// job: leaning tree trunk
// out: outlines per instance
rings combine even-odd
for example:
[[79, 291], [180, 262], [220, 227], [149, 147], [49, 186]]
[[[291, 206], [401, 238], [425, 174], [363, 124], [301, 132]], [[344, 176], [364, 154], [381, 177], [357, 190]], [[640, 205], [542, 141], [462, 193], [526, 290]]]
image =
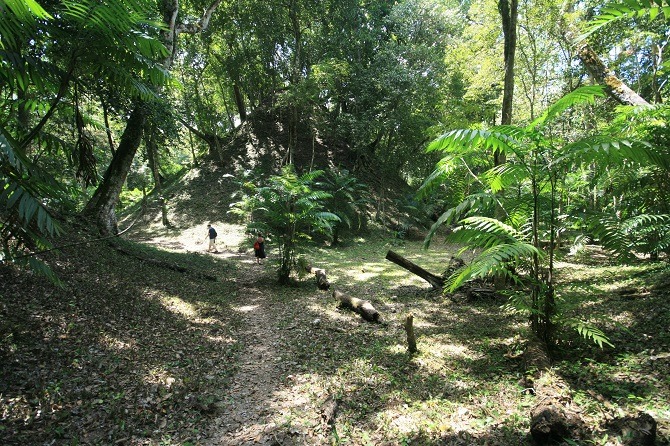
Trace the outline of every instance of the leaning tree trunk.
[[128, 120], [126, 128], [123, 134], [118, 148], [105, 174], [101, 183], [84, 209], [84, 215], [91, 216], [103, 234], [108, 235], [118, 233], [117, 220], [115, 210], [122, 189], [134, 157], [142, 139], [144, 125], [147, 118], [147, 113], [145, 105], [138, 100]]
[[396, 253], [389, 250], [385, 258], [390, 261], [420, 277], [430, 283], [435, 289], [441, 289], [444, 285], [444, 279], [441, 277], [431, 273]]
[[613, 98], [623, 105], [640, 106], [651, 106], [648, 102], [629, 87], [615, 75], [613, 71], [608, 68], [588, 45], [584, 45], [578, 49], [578, 56], [588, 72], [598, 83], [604, 86], [607, 93]]

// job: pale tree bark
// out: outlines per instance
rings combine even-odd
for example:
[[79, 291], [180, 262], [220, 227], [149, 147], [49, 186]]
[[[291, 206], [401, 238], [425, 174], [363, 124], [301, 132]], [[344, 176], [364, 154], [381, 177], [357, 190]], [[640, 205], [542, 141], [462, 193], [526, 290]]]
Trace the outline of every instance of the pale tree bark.
[[605, 87], [606, 93], [623, 105], [640, 106], [651, 106], [648, 102], [629, 87], [615, 75], [615, 73], [606, 66], [595, 52], [586, 44], [583, 44], [578, 50], [577, 54], [579, 58], [589, 74], [598, 83]]
[[[146, 107], [141, 99], [136, 99], [118, 148], [98, 188], [84, 210], [84, 215], [90, 216], [103, 234], [118, 234], [118, 228], [115, 210], [123, 186], [138, 148], [142, 140], [143, 132], [147, 117]], [[204, 31], [208, 26], [212, 15], [222, 0], [214, 0], [206, 10], [198, 22], [186, 24], [178, 24], [177, 19], [179, 8], [179, 0], [163, 0], [159, 5], [166, 28], [162, 36], [163, 42], [168, 50], [169, 55], [162, 63], [166, 71], [171, 68], [177, 46], [177, 40], [180, 33], [194, 34]]]

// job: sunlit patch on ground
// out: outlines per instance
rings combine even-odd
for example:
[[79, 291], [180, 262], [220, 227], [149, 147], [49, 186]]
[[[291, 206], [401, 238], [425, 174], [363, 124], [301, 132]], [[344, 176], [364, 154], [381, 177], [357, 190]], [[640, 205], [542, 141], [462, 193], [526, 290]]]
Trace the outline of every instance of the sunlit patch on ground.
[[234, 309], [235, 310], [241, 313], [246, 313], [254, 311], [258, 309], [258, 305], [247, 305], [243, 306], [233, 307]]
[[187, 302], [180, 298], [176, 296], [162, 296], [162, 294], [159, 298], [164, 307], [169, 311], [175, 314], [183, 316], [187, 318], [195, 318], [198, 314], [197, 310], [191, 303]]
[[112, 336], [106, 333], [101, 333], [100, 338], [102, 345], [111, 350], [119, 352], [130, 350], [135, 348], [135, 344], [134, 340], [122, 340]]

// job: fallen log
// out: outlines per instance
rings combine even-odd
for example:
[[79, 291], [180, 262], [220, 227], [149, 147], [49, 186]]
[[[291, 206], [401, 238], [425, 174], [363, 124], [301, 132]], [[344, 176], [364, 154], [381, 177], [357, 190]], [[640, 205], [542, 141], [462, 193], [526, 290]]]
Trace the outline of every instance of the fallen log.
[[386, 254], [386, 259], [400, 266], [425, 280], [433, 286], [433, 288], [440, 289], [444, 286], [444, 278], [431, 273], [396, 253], [390, 250]]
[[586, 430], [585, 423], [574, 406], [571, 396], [568, 392], [569, 386], [558, 376], [552, 373], [550, 369], [551, 362], [547, 353], [546, 346], [539, 339], [533, 339], [528, 344], [524, 353], [525, 367], [528, 373], [529, 382], [524, 383], [524, 387], [530, 388], [539, 402], [531, 408], [530, 418], [530, 433], [536, 444], [543, 445], [561, 441], [567, 438], [579, 439]]
[[365, 320], [373, 322], [379, 322], [379, 313], [370, 302], [360, 299], [348, 296], [338, 291], [333, 291], [333, 297], [339, 301], [341, 306], [346, 307], [361, 315]]
[[110, 246], [120, 253], [137, 259], [157, 267], [190, 275], [200, 279], [212, 281], [217, 281], [217, 278], [211, 275], [201, 273], [176, 264], [174, 264], [160, 260], [146, 257], [132, 252], [116, 244], [110, 243]]

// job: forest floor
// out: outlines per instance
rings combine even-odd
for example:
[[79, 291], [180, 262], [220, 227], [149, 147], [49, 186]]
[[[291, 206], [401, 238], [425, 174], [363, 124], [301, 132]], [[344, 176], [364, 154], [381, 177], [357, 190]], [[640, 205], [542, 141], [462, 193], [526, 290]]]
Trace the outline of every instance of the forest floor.
[[[263, 265], [256, 265], [241, 226], [218, 224], [220, 254], [205, 253], [205, 229], [139, 231], [111, 247], [101, 243], [66, 248], [50, 262], [65, 284], [57, 289], [42, 278], [2, 269], [2, 357], [0, 389], [1, 445], [120, 444], [132, 445], [529, 445], [528, 414], [536, 399], [519, 384], [525, 372], [520, 357], [526, 334], [525, 319], [501, 308], [503, 299], [451, 300], [420, 279], [384, 259], [389, 248], [438, 274], [454, 251], [441, 243], [424, 252], [418, 242], [360, 236], [341, 248], [316, 247], [308, 254], [315, 265], [326, 269], [334, 289], [372, 301], [382, 315], [381, 324], [368, 323], [354, 313], [339, 308], [329, 292], [317, 290], [313, 278], [305, 278], [295, 287], [283, 288], [276, 285], [271, 241], [268, 245], [270, 256]], [[605, 423], [615, 416], [646, 411], [658, 419], [659, 444], [668, 444], [670, 411], [669, 340], [670, 305], [664, 285], [648, 285], [668, 268], [662, 263], [619, 267], [590, 255], [581, 262], [560, 264], [571, 279], [561, 294], [574, 305], [569, 310], [603, 316], [600, 323], [616, 347], [599, 348], [568, 333], [554, 370], [572, 387], [568, 390], [594, 432], [589, 440], [601, 445], [616, 445], [618, 440], [606, 432]], [[402, 321], [409, 312], [414, 315], [419, 354], [408, 356]], [[335, 417], [329, 421], [325, 415], [336, 405]], [[183, 272], [165, 268], [177, 264]]]
[[[384, 258], [390, 249], [436, 274], [443, 273], [457, 249], [438, 241], [425, 251], [420, 240], [399, 240], [380, 228], [346, 238], [342, 247], [313, 244], [305, 256], [315, 266], [325, 269], [332, 284], [330, 291], [318, 291], [313, 277], [299, 278], [293, 288], [276, 285], [276, 249], [269, 240], [267, 261], [255, 265], [250, 239], [241, 226], [218, 218], [223, 203], [216, 202], [170, 215], [176, 227], [168, 230], [149, 220], [115, 240], [93, 241], [94, 235], [74, 231], [58, 244], [69, 246], [42, 256], [63, 282], [60, 287], [30, 272], [0, 267], [0, 445], [42, 445], [205, 445], [420, 445], [529, 445], [529, 411], [538, 401], [524, 386], [525, 368], [521, 357], [528, 334], [527, 318], [505, 307], [506, 297], [450, 298]], [[658, 420], [658, 445], [670, 445], [670, 273], [667, 263], [642, 261], [621, 267], [594, 247], [577, 256], [560, 255], [557, 292], [564, 315], [590, 321], [603, 329], [614, 346], [601, 348], [572, 331], [564, 331], [551, 371], [566, 384], [565, 395], [588, 426], [583, 437], [563, 444], [620, 445], [622, 436], [607, 427], [614, 418], [646, 412]], [[331, 290], [369, 300], [381, 313], [380, 323], [371, 323], [336, 304]], [[409, 356], [402, 322], [410, 312], [414, 317], [419, 353]], [[206, 224], [211, 220], [219, 234], [219, 254], [206, 253]], [[194, 196], [203, 184], [180, 193]]]

